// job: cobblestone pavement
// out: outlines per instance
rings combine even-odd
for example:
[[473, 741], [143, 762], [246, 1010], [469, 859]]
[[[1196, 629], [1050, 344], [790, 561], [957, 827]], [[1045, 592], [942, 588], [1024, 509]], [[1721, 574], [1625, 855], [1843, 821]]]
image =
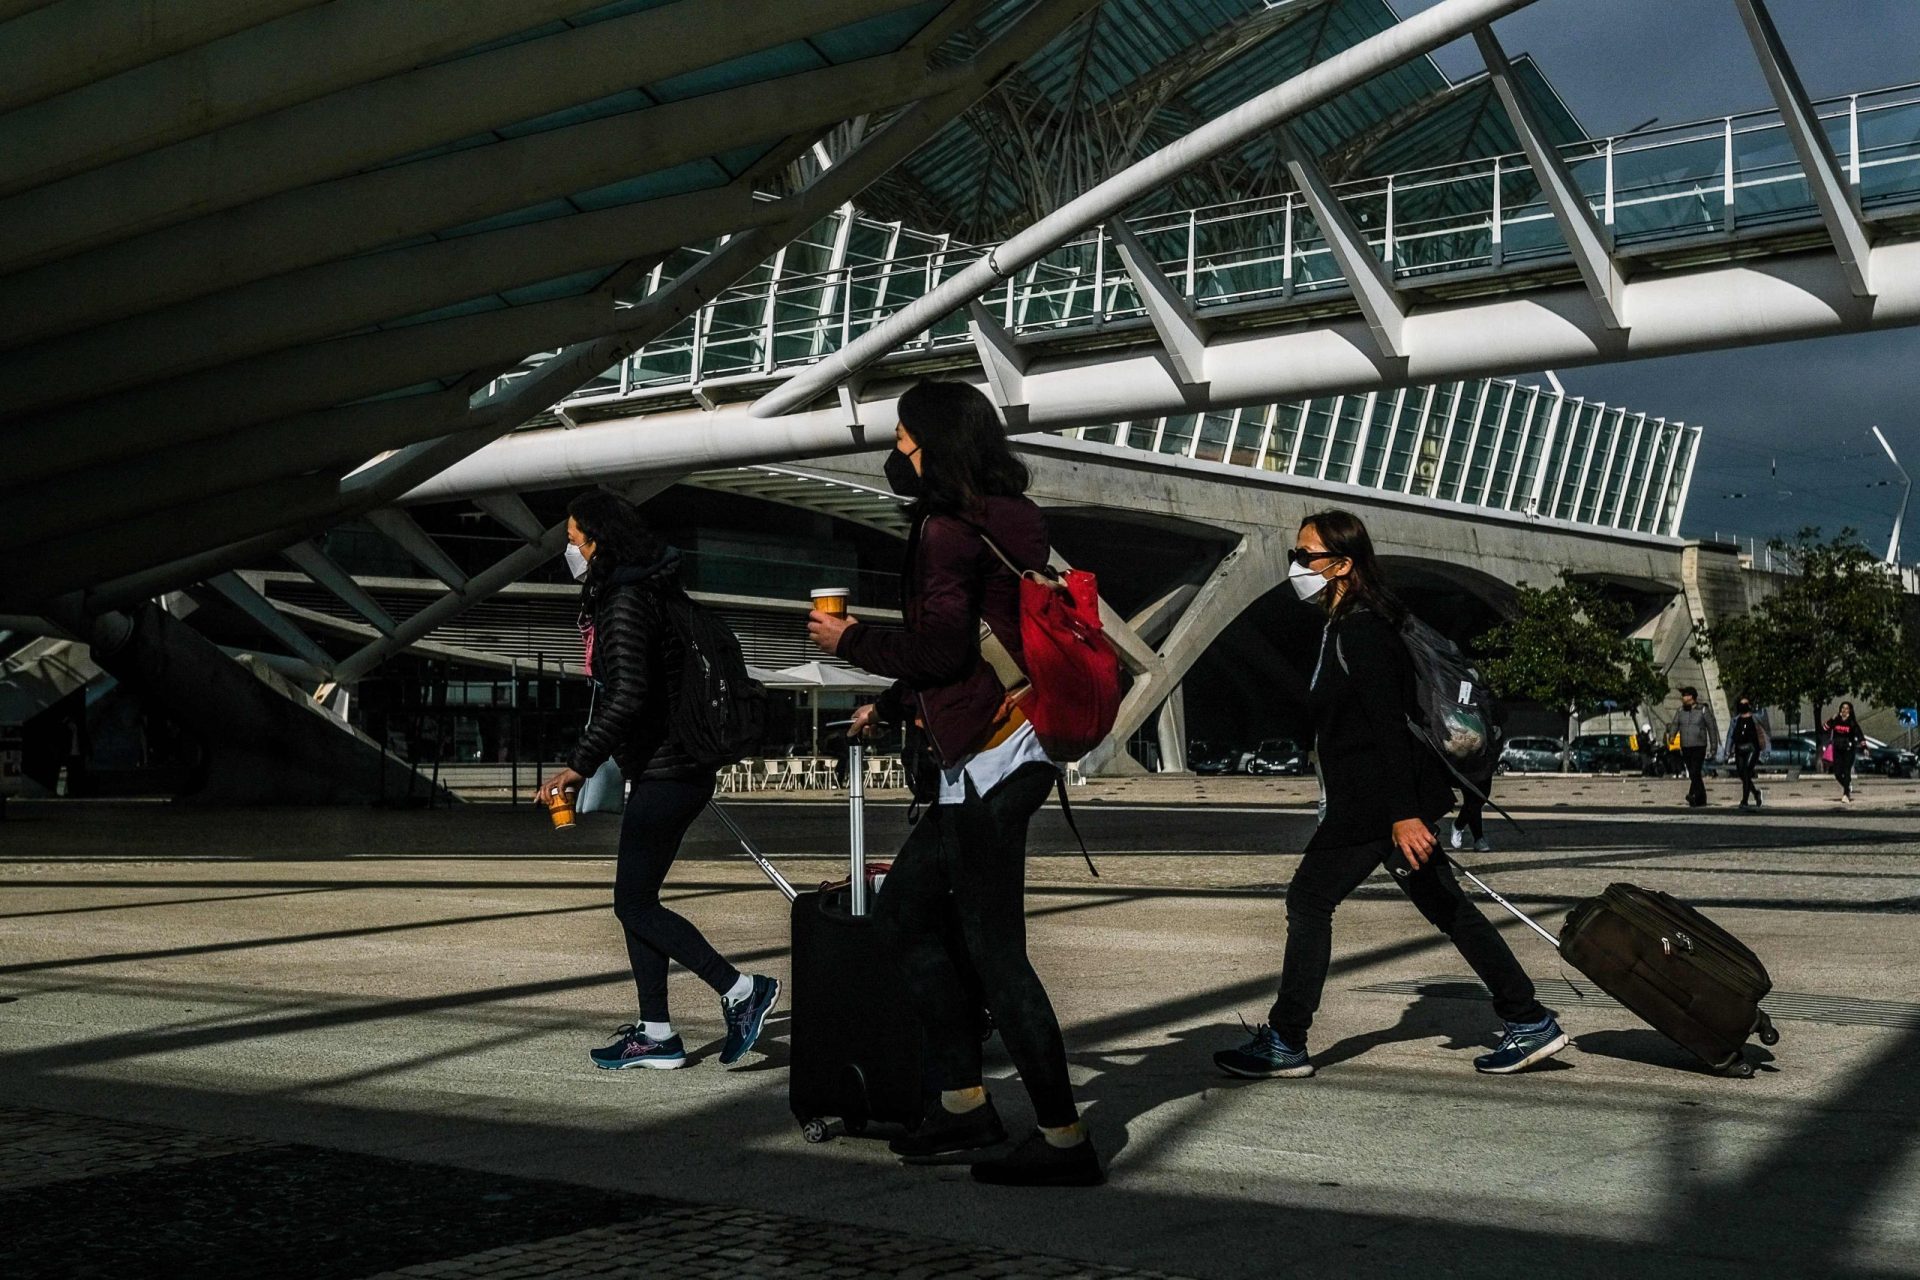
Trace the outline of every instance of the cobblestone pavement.
[[0, 1107], [0, 1274], [11, 1280], [73, 1280], [140, 1275], [218, 1280], [263, 1276], [341, 1280], [367, 1276], [491, 1280], [531, 1276], [813, 1277], [1046, 1277], [1130, 1278], [1163, 1275], [736, 1208], [678, 1203], [652, 1197], [251, 1138], [215, 1135], [26, 1108]]

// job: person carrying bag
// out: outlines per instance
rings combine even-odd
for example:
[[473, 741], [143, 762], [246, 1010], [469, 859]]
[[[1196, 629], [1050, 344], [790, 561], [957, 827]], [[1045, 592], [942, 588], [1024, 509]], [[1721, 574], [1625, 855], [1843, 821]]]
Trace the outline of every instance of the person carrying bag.
[[1401, 634], [1407, 611], [1387, 588], [1369, 534], [1357, 516], [1336, 509], [1308, 517], [1299, 527], [1288, 576], [1301, 600], [1318, 600], [1327, 615], [1313, 676], [1303, 683], [1295, 671], [1282, 694], [1303, 707], [1312, 721], [1315, 757], [1323, 791], [1321, 820], [1288, 887], [1286, 943], [1277, 999], [1247, 1044], [1215, 1053], [1215, 1065], [1229, 1075], [1250, 1078], [1300, 1078], [1315, 1074], [1306, 1040], [1329, 973], [1334, 910], [1374, 872], [1384, 865], [1426, 919], [1448, 937], [1489, 991], [1506, 1028], [1499, 1047], [1474, 1059], [1476, 1069], [1487, 1074], [1513, 1074], [1559, 1052], [1569, 1041], [1556, 1020], [1537, 1000], [1534, 985], [1500, 934], [1465, 895], [1432, 827], [1454, 804], [1444, 763], [1432, 742], [1417, 730], [1415, 665]]
[[895, 858], [874, 915], [890, 939], [928, 1045], [941, 1101], [919, 1130], [890, 1144], [905, 1159], [926, 1160], [996, 1146], [1007, 1136], [984, 1086], [977, 1011], [950, 946], [950, 913], [958, 912], [964, 954], [1032, 1101], [1038, 1128], [1005, 1155], [972, 1163], [975, 1180], [1002, 1185], [1089, 1186], [1104, 1181], [1104, 1172], [1075, 1105], [1059, 1021], [1026, 951], [1024, 871], [1028, 822], [1054, 788], [1060, 773], [1021, 703], [982, 652], [983, 623], [1016, 666], [1022, 663], [1021, 577], [1001, 561], [1045, 566], [1050, 544], [1040, 509], [1025, 496], [1027, 469], [1009, 450], [994, 407], [981, 392], [961, 382], [922, 381], [901, 396], [895, 449], [886, 458], [886, 475], [895, 492], [912, 500], [913, 523], [903, 581], [904, 628], [886, 628], [815, 610], [808, 632], [822, 650], [895, 682], [878, 703], [857, 712], [849, 734], [869, 733], [881, 722], [909, 724], [917, 798], [929, 805]]

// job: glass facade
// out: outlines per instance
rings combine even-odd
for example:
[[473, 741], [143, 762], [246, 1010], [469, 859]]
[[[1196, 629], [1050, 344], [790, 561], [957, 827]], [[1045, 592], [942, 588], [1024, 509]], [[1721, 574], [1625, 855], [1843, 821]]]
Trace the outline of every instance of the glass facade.
[[1477, 379], [1447, 384], [1285, 403], [1228, 412], [1131, 421], [1067, 432], [1070, 437], [1452, 503], [1656, 536], [1676, 536], [1701, 428], [1598, 404], [1545, 387], [1504, 379]]

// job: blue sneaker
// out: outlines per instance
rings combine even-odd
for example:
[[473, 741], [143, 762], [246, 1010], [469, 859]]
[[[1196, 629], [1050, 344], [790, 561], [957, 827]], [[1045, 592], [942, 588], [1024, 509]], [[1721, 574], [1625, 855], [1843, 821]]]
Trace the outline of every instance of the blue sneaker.
[[1252, 1037], [1245, 1045], [1215, 1053], [1212, 1060], [1226, 1074], [1246, 1078], [1301, 1078], [1313, 1076], [1315, 1069], [1304, 1047], [1296, 1048], [1287, 1045], [1271, 1025], [1264, 1023], [1252, 1031]]
[[682, 1039], [677, 1035], [658, 1041], [650, 1039], [634, 1024], [625, 1024], [616, 1031], [613, 1044], [591, 1050], [589, 1056], [594, 1065], [603, 1069], [618, 1070], [630, 1068], [674, 1069], [686, 1066], [687, 1058]]
[[1532, 1024], [1507, 1023], [1502, 1041], [1493, 1051], [1475, 1058], [1474, 1065], [1479, 1072], [1490, 1074], [1509, 1074], [1518, 1072], [1561, 1051], [1570, 1041], [1555, 1018], [1550, 1015], [1542, 1021]]
[[781, 988], [778, 980], [764, 975], [753, 975], [751, 994], [737, 1003], [730, 1003], [723, 998], [721, 1003], [728, 1034], [718, 1060], [723, 1065], [732, 1065], [751, 1049], [760, 1035], [766, 1019], [776, 1005]]

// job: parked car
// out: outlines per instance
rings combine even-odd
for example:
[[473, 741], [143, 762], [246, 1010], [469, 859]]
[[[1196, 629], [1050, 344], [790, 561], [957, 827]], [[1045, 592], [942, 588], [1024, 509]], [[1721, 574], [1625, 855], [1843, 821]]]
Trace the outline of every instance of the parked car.
[[1567, 765], [1573, 772], [1585, 772], [1594, 769], [1592, 754], [1577, 746], [1570, 747], [1564, 740], [1556, 738], [1523, 736], [1507, 738], [1496, 766], [1499, 772], [1521, 771], [1530, 772], [1561, 772], [1563, 767], [1563, 756], [1567, 757]]
[[1238, 773], [1242, 754], [1238, 749], [1226, 748], [1215, 748], [1210, 744], [1203, 741], [1189, 744], [1188, 763], [1194, 773], [1204, 775], [1225, 775]]
[[1247, 774], [1260, 775], [1299, 776], [1311, 771], [1305, 750], [1296, 742], [1290, 739], [1269, 739], [1261, 742], [1245, 766]]
[[1634, 735], [1623, 733], [1578, 734], [1572, 741], [1573, 750], [1584, 754], [1592, 771], [1640, 773], [1641, 759], [1634, 745], [1636, 740]]
[[1912, 778], [1920, 775], [1920, 753], [1907, 749], [1886, 745], [1869, 749], [1857, 762], [1856, 767], [1859, 771], [1883, 775], [1890, 778]]
[[1788, 733], [1773, 736], [1765, 760], [1767, 764], [1796, 766], [1808, 770], [1814, 769], [1822, 747], [1814, 734]]

